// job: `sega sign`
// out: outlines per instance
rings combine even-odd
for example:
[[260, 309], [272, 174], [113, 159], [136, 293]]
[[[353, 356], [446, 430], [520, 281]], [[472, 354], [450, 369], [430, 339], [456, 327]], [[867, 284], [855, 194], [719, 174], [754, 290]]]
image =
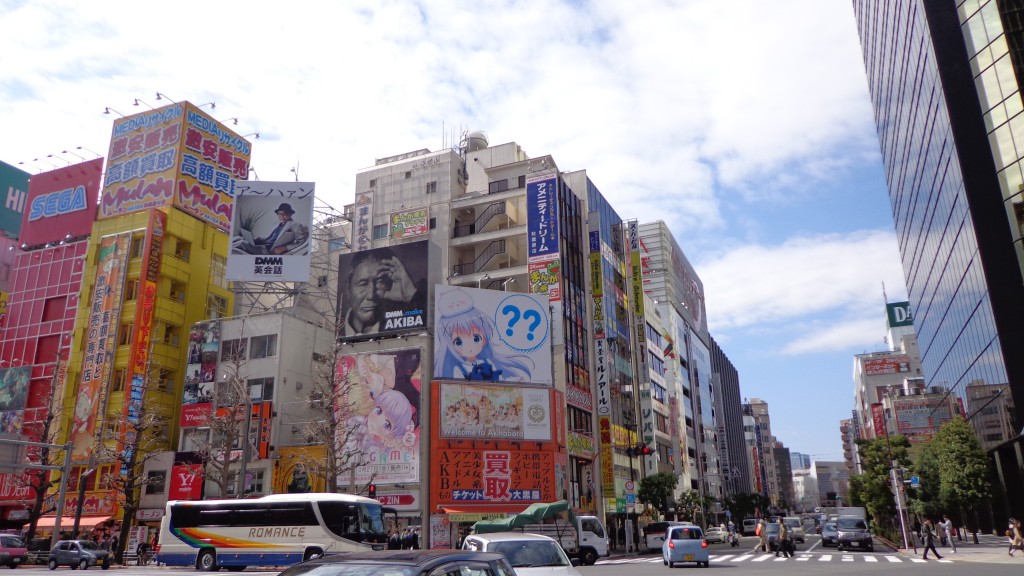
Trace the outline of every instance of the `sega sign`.
[[19, 240], [31, 246], [37, 246], [62, 240], [68, 237], [74, 238], [90, 234], [95, 216], [103, 166], [103, 159], [96, 159], [31, 176], [25, 212], [23, 217]]
[[34, 198], [30, 206], [29, 221], [34, 221], [46, 217], [51, 217], [86, 209], [86, 192], [84, 186], [80, 185], [73, 188], [47, 193]]

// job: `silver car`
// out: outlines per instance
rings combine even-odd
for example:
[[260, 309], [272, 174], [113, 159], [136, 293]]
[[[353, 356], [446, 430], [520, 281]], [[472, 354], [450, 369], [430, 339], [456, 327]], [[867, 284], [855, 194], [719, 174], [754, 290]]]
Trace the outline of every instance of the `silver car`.
[[111, 563], [110, 552], [102, 549], [94, 542], [86, 540], [65, 540], [57, 543], [50, 551], [48, 557], [48, 566], [50, 570], [54, 570], [60, 565], [70, 566], [74, 569], [86, 569], [91, 566], [101, 566], [105, 570], [109, 568]]
[[838, 538], [838, 529], [836, 523], [832, 522], [824, 523], [821, 533], [821, 543], [823, 547], [837, 546]]

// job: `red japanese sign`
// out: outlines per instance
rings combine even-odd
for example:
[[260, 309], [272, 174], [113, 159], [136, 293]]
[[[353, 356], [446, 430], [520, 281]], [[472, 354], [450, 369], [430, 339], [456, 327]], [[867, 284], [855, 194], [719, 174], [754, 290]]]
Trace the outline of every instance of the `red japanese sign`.
[[433, 453], [431, 463], [432, 506], [467, 504], [525, 504], [556, 500], [554, 471], [555, 453], [550, 451], [456, 449], [442, 449]]
[[201, 465], [195, 464], [190, 465], [176, 465], [171, 468], [171, 476], [169, 483], [168, 500], [197, 500], [202, 498], [203, 476], [203, 470]]

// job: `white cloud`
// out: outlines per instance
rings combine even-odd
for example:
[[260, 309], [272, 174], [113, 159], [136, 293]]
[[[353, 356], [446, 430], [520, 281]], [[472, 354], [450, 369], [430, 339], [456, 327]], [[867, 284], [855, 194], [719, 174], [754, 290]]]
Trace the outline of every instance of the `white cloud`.
[[[833, 349], [878, 341], [884, 330], [879, 328], [883, 312], [882, 285], [884, 281], [892, 300], [905, 292], [901, 266], [894, 233], [885, 231], [862, 231], [849, 234], [834, 234], [794, 238], [775, 246], [751, 245], [736, 246], [716, 255], [705, 255], [695, 267], [703, 282], [707, 301], [707, 314], [712, 333], [771, 328], [800, 333], [792, 343], [779, 345], [789, 353], [806, 352], [819, 349]], [[803, 324], [814, 320], [827, 313], [832, 319], [829, 323]]]

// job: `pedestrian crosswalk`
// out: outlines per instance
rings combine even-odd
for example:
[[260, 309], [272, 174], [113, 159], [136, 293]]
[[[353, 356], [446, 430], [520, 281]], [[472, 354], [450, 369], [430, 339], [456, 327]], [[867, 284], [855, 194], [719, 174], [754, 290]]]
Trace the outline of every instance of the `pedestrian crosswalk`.
[[[831, 554], [799, 553], [789, 558], [782, 556], [777, 557], [772, 554], [758, 554], [748, 553], [717, 555], [710, 556], [710, 564], [734, 564], [772, 562], [792, 562], [807, 563], [811, 562], [876, 563], [884, 562], [893, 563], [953, 563], [950, 559], [934, 560], [926, 560], [895, 555], [849, 554]], [[662, 563], [662, 557], [658, 555], [651, 557], [647, 556], [598, 560], [597, 565], [649, 563]]]

